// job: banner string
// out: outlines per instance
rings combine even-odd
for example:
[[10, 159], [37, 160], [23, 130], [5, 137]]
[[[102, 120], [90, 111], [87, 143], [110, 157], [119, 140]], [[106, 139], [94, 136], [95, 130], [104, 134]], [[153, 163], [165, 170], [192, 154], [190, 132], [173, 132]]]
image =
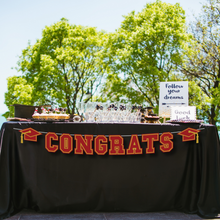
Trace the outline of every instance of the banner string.
[[[83, 136], [86, 135], [91, 135], [95, 136], [95, 137], [99, 135], [103, 135], [107, 137], [109, 137], [109, 135], [101, 134], [79, 134]], [[117, 134], [123, 137], [130, 137], [132, 134], [127, 135], [119, 134]], [[174, 132], [167, 131], [169, 132], [173, 134], [175, 134], [180, 132], [182, 131], [172, 131]], [[43, 134], [47, 134], [49, 131], [48, 132], [42, 131], [37, 131]], [[60, 136], [61, 135], [64, 133], [59, 133], [53, 132]], [[12, 128], [15, 130], [21, 130], [23, 129], [17, 128]], [[201, 130], [199, 131], [206, 129], [204, 128], [200, 128], [196, 130]], [[143, 135], [141, 134], [137, 134], [138, 137], [140, 137]], [[165, 132], [167, 132], [165, 131], [161, 133], [158, 134], [160, 135], [164, 133]], [[73, 134], [71, 134], [69, 135], [73, 136], [77, 133]], [[116, 134], [112, 134], [110, 135], [114, 135]], [[151, 133], [146, 133], [149, 134]]]

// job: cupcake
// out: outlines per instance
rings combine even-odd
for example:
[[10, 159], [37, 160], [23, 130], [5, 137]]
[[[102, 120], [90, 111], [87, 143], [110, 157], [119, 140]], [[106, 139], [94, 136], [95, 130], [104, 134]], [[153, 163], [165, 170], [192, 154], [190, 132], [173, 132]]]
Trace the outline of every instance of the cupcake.
[[40, 119], [47, 120], [48, 118], [48, 114], [46, 113], [46, 109], [42, 107], [41, 110], [42, 108], [42, 113], [40, 115]]
[[49, 109], [48, 112], [47, 119], [50, 120], [54, 120], [55, 118], [55, 114], [53, 113], [53, 109]]
[[38, 108], [35, 108], [34, 115], [33, 113], [32, 118], [37, 119], [39, 119], [40, 118], [40, 114], [38, 112]]
[[55, 120], [59, 120], [60, 114], [59, 108], [58, 110], [56, 107], [54, 117]]

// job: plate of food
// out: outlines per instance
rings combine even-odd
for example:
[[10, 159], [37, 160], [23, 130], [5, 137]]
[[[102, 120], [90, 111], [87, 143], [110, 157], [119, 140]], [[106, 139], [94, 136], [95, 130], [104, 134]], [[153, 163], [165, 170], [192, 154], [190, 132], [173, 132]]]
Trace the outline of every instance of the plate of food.
[[146, 115], [145, 118], [146, 122], [149, 123], [155, 123], [159, 122], [159, 116], [153, 115]]

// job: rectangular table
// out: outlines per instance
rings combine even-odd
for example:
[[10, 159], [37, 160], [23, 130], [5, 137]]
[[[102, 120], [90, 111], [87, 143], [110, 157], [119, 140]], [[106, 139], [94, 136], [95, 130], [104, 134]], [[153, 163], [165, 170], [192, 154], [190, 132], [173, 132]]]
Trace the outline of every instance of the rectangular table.
[[76, 123], [59, 122], [55, 123], [37, 122], [7, 122], [2, 125], [0, 136], [0, 218], [11, 216], [24, 208], [33, 209], [40, 212], [106, 211], [146, 212], [174, 210], [189, 213], [196, 213], [203, 217], [212, 218], [220, 212], [220, 158], [219, 139], [216, 127], [212, 125], [194, 124], [160, 124]]

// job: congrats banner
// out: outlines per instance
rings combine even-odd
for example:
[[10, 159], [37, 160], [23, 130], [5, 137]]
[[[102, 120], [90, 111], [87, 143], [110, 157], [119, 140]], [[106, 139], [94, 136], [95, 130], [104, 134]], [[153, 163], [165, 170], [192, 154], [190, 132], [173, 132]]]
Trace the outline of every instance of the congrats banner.
[[[37, 142], [40, 135], [45, 134], [44, 146], [47, 151], [53, 153], [57, 152], [59, 149], [62, 153], [67, 154], [73, 153], [76, 154], [84, 154], [91, 155], [95, 154], [99, 155], [103, 155], [107, 154], [112, 155], [127, 155], [150, 154], [155, 154], [155, 149], [154, 144], [159, 141], [160, 145], [160, 151], [167, 153], [172, 151], [175, 146], [173, 140], [175, 134], [182, 136], [182, 142], [193, 141], [199, 144], [199, 135], [200, 129], [195, 129], [190, 127], [181, 131], [174, 132], [152, 133], [141, 134], [137, 134], [125, 135], [130, 138], [129, 145], [125, 147], [123, 135], [106, 135], [74, 134], [64, 133], [60, 134], [53, 132], [46, 132], [38, 131], [32, 128], [28, 128], [19, 130], [20, 134], [20, 139], [22, 144], [26, 141]], [[144, 152], [141, 146], [142, 143], [146, 144], [146, 151]]]

